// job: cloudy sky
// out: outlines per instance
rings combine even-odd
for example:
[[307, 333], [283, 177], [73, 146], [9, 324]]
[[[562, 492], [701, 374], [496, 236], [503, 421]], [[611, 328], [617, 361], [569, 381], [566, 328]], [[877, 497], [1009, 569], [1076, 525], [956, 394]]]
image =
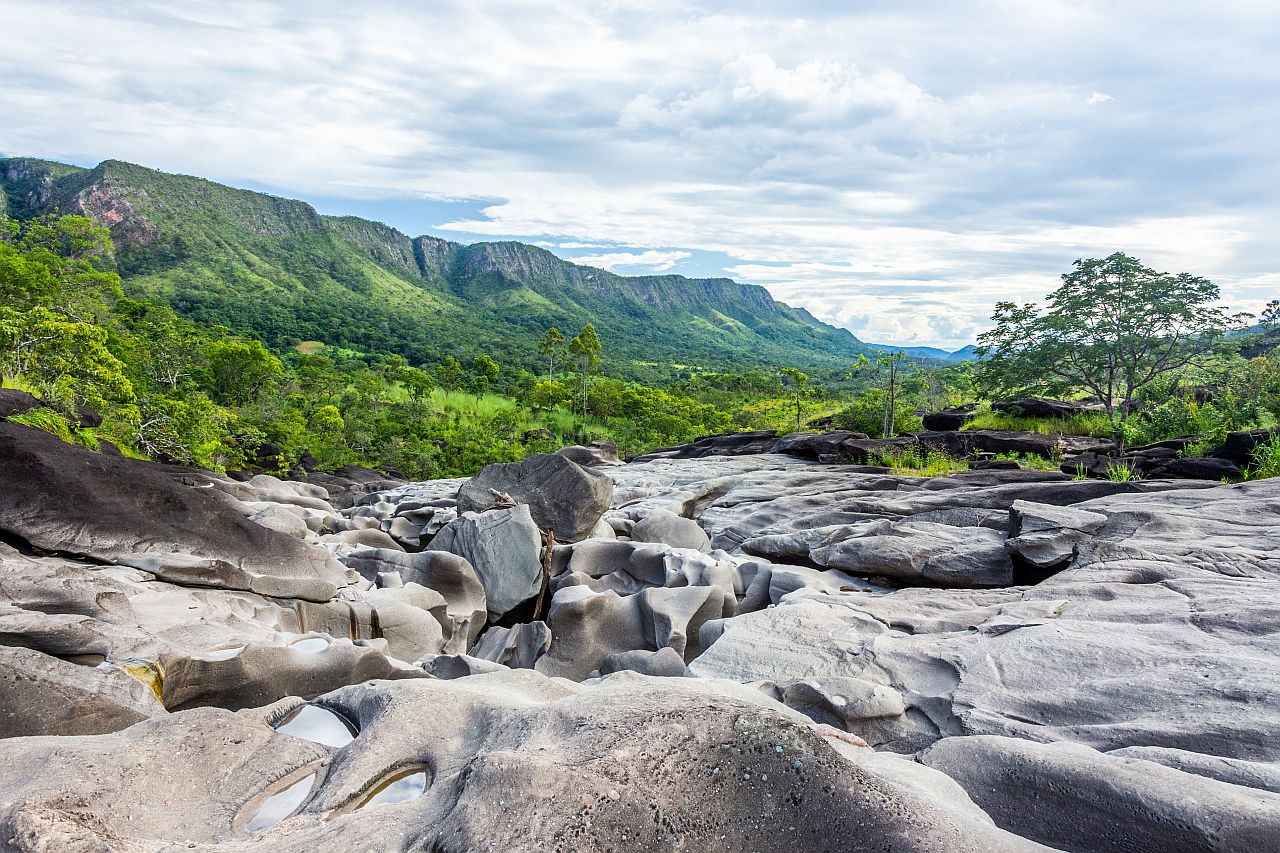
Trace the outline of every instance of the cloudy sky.
[[997, 299], [1039, 299], [1074, 259], [1124, 250], [1159, 268], [1211, 276], [1233, 309], [1255, 310], [1280, 290], [1280, 9], [1275, 0], [1057, 2], [1046, 0], [808, 2], [451, 2], [83, 2], [0, 0], [0, 154], [39, 156], [84, 164], [115, 158], [306, 199], [325, 212], [362, 214], [407, 230], [465, 241], [511, 238], [539, 243], [568, 258], [630, 274], [725, 275], [766, 286], [778, 297], [876, 342], [954, 346], [972, 341]]

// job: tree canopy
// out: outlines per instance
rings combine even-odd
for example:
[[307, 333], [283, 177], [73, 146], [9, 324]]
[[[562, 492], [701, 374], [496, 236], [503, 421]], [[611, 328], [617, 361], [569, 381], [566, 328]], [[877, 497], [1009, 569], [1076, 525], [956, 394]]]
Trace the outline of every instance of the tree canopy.
[[1064, 394], [1085, 390], [1099, 398], [1113, 424], [1127, 422], [1135, 393], [1164, 373], [1187, 366], [1212, 348], [1232, 324], [1224, 309], [1213, 304], [1220, 297], [1217, 285], [1201, 276], [1157, 272], [1121, 252], [1102, 259], [1077, 260], [1043, 308], [1033, 303], [998, 302], [993, 317], [997, 327], [979, 336], [979, 385], [989, 393], [1038, 392]]

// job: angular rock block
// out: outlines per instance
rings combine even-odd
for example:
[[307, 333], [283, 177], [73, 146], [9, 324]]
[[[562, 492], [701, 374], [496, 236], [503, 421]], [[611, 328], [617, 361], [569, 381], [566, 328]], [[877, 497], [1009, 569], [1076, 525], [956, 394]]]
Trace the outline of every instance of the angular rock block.
[[529, 506], [520, 505], [514, 508], [465, 514], [449, 524], [430, 543], [429, 550], [450, 552], [467, 560], [474, 569], [485, 591], [486, 605], [491, 618], [496, 619], [525, 601], [536, 596], [541, 588], [544, 574], [541, 561], [542, 542], [539, 529], [532, 519]]
[[614, 482], [606, 475], [580, 466], [564, 456], [552, 454], [534, 454], [519, 462], [489, 464], [461, 487], [458, 493], [458, 512], [482, 512], [495, 506], [494, 491], [510, 496], [517, 504], [527, 504], [534, 521], [541, 530], [553, 532], [559, 542], [575, 542], [589, 537], [611, 502]]

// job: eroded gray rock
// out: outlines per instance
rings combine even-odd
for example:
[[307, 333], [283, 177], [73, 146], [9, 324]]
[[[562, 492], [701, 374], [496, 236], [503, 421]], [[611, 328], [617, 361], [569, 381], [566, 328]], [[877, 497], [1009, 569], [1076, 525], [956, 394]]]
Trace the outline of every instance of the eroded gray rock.
[[539, 529], [532, 519], [528, 505], [520, 505], [514, 508], [465, 514], [452, 522], [431, 541], [429, 550], [446, 551], [464, 558], [474, 569], [484, 589], [489, 616], [496, 619], [525, 601], [536, 596], [542, 587], [544, 573], [541, 561], [542, 542]]
[[1153, 762], [1107, 755], [1079, 744], [1037, 742], [1003, 737], [961, 737], [943, 739], [922, 753], [919, 760], [957, 780], [975, 801], [1002, 827], [1023, 836], [1072, 851], [1199, 850], [1260, 850], [1272, 845], [1280, 835], [1280, 795], [1194, 776]]
[[576, 542], [589, 537], [612, 500], [613, 482], [607, 475], [580, 466], [564, 456], [553, 454], [534, 454], [517, 463], [498, 463], [487, 466], [461, 487], [458, 493], [459, 512], [483, 512], [495, 506], [494, 491], [507, 495], [517, 503], [527, 504], [533, 520], [541, 530], [554, 532], [558, 541]]

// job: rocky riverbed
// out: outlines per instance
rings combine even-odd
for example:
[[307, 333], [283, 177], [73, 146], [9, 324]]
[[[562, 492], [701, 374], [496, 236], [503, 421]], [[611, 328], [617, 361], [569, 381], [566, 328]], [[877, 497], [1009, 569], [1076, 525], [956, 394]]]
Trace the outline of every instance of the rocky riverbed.
[[78, 449], [31, 428], [0, 422], [0, 849], [22, 851], [892, 850], [1270, 851], [1280, 842], [1280, 480], [1224, 485], [1207, 480], [1081, 481], [1052, 471], [988, 470], [924, 479], [781, 454], [776, 441], [739, 441], [730, 456], [683, 448], [624, 465], [603, 445], [491, 467], [469, 481], [395, 482], [373, 477], [241, 480]]

